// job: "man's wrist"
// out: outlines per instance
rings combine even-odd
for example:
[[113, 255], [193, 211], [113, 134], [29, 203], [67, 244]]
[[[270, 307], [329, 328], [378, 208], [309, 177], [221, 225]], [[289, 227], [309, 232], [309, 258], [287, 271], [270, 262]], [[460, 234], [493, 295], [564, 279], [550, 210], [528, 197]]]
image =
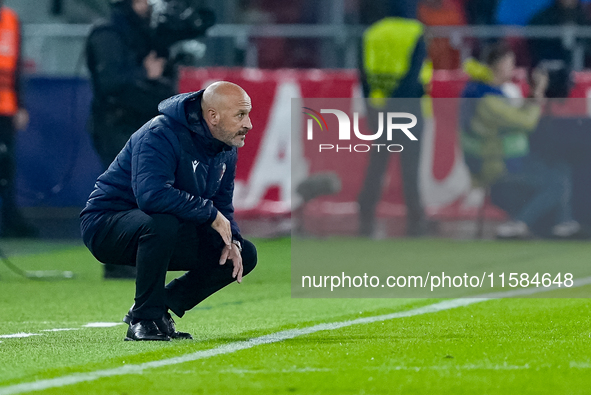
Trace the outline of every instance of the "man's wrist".
[[242, 252], [242, 246], [239, 240], [237, 240], [233, 239], [232, 242], [237, 248], [239, 252]]

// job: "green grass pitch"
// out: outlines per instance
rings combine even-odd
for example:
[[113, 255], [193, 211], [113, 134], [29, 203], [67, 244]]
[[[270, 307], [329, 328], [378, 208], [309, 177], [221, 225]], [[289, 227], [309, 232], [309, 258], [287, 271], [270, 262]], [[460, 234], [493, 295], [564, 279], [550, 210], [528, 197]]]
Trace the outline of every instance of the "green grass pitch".
[[[126, 328], [123, 324], [111, 327], [83, 327], [90, 322], [119, 323], [133, 301], [133, 283], [128, 281], [102, 281], [100, 264], [80, 245], [37, 243], [4, 243], [2, 248], [11, 253], [14, 263], [27, 270], [57, 269], [75, 271], [75, 279], [58, 281], [34, 281], [18, 277], [0, 264], [0, 394], [15, 394], [21, 383], [36, 383], [55, 378], [59, 386], [25, 393], [44, 394], [377, 394], [433, 394], [438, 393], [481, 394], [586, 394], [591, 386], [591, 303], [585, 298], [540, 298], [491, 300], [436, 312], [323, 330], [268, 344], [262, 344], [186, 362], [157, 366], [138, 373], [124, 368], [153, 361], [168, 361], [200, 351], [230, 349], [241, 342], [282, 331], [412, 310], [441, 301], [432, 299], [293, 299], [290, 290], [290, 239], [255, 241], [259, 251], [259, 266], [241, 285], [234, 284], [205, 301], [177, 322], [178, 330], [192, 332], [196, 340], [165, 342], [123, 342]], [[506, 248], [522, 251], [515, 259], [524, 260], [530, 254], [559, 252], [560, 259], [589, 260], [589, 245], [585, 243], [562, 244], [537, 241], [539, 248], [532, 248], [532, 243], [509, 243], [505, 249], [495, 242], [461, 242], [434, 240], [411, 241], [393, 241], [402, 255], [430, 251], [435, 262], [442, 247], [452, 247], [458, 260], [472, 258], [475, 245], [488, 260], [501, 259], [509, 266], [511, 257]], [[95, 380], [66, 385], [65, 378], [109, 370], [117, 372]], [[5, 337], [16, 334], [35, 334], [28, 337]], [[34, 253], [20, 254], [23, 249]]]

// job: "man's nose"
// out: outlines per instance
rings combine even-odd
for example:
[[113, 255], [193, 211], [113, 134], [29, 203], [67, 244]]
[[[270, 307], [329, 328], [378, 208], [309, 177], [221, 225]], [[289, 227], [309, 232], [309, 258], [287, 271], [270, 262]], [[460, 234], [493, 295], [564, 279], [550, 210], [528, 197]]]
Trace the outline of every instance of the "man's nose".
[[247, 116], [244, 121], [243, 125], [246, 129], [251, 130], [252, 128], [253, 127], [249, 116]]

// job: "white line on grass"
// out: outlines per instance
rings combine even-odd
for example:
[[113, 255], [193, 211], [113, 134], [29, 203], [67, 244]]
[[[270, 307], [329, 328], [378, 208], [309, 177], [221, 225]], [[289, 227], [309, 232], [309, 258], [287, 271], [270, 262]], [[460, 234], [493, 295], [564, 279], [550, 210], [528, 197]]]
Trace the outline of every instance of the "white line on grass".
[[0, 335], [0, 338], [23, 338], [35, 336], [41, 336], [40, 334], [30, 333], [18, 333], [14, 334]]
[[[82, 328], [105, 328], [114, 327], [119, 325], [123, 325], [123, 323], [103, 322], [96, 322], [92, 323], [89, 323], [82, 326]], [[42, 336], [45, 334], [29, 333], [18, 333], [12, 334], [0, 335], [0, 338], [24, 338], [34, 336]], [[78, 330], [81, 328], [54, 328], [50, 329], [39, 330], [42, 332], [48, 332], [71, 331]]]
[[[371, 367], [365, 366], [358, 368], [365, 371], [374, 371], [386, 373], [392, 371], [413, 371], [417, 372], [425, 370], [434, 371], [442, 371], [485, 370], [495, 371], [514, 370], [528, 370], [533, 368], [538, 369], [539, 367], [533, 367], [529, 364], [519, 365], [511, 365], [506, 363], [504, 364], [484, 364], [478, 365], [474, 364], [458, 365], [413, 366], [404, 365]], [[221, 373], [248, 375], [264, 374], [268, 375], [272, 374], [293, 373], [326, 372], [338, 372], [340, 369], [316, 368], [307, 367], [301, 368], [294, 367], [289, 369], [227, 369], [216, 372]], [[570, 362], [568, 366], [569, 368], [586, 370], [591, 368], [591, 364], [587, 363]], [[547, 369], [565, 367], [566, 365], [549, 365], [542, 365], [542, 367]], [[175, 371], [175, 374], [195, 374], [194, 370], [186, 371]]]
[[[229, 369], [218, 371], [219, 373], [242, 374], [269, 374], [292, 373], [299, 373], [322, 372], [331, 372], [337, 369], [321, 368], [315, 368], [307, 367], [299, 368], [295, 367], [288, 369]], [[182, 373], [191, 374], [195, 374], [195, 372], [191, 370], [192, 371], [179, 372]]]
[[[532, 368], [528, 364], [522, 365], [510, 365], [506, 364], [502, 365], [495, 364], [481, 365], [467, 364], [469, 365], [425, 366], [408, 366], [404, 365], [394, 366], [366, 367], [366, 366], [358, 368], [365, 371], [376, 371], [380, 372], [399, 371], [415, 371], [428, 370], [443, 371], [480, 370], [523, 370]], [[326, 372], [336, 372], [340, 369], [314, 368], [305, 367], [307, 368], [275, 369], [229, 369], [218, 371], [220, 373], [240, 374], [245, 375], [270, 374], [293, 373]], [[195, 374], [194, 370], [188, 371], [174, 373]], [[571, 362], [571, 367], [574, 365]]]
[[[125, 365], [115, 368], [83, 373], [77, 373], [65, 376], [12, 385], [0, 388], [0, 395], [10, 395], [61, 387], [96, 380], [100, 378], [131, 374], [142, 374], [144, 370], [157, 368], [189, 362], [212, 357], [219, 355], [228, 354], [266, 344], [271, 344], [322, 331], [328, 331], [361, 324], [367, 324], [443, 311], [495, 299], [525, 296], [560, 289], [554, 286], [546, 288], [528, 288], [504, 292], [486, 294], [476, 298], [468, 298], [448, 300], [410, 310], [376, 316], [365, 317], [346, 321], [320, 324], [305, 328], [286, 330], [254, 338], [244, 341], [233, 342], [210, 349], [203, 350], [177, 357], [134, 365]], [[577, 287], [591, 284], [591, 277], [573, 281], [573, 287]]]
[[88, 328], [97, 328], [112, 327], [124, 324], [122, 322], [118, 322], [114, 323], [110, 322], [93, 322], [95, 323], [90, 323], [83, 325], [83, 327]]

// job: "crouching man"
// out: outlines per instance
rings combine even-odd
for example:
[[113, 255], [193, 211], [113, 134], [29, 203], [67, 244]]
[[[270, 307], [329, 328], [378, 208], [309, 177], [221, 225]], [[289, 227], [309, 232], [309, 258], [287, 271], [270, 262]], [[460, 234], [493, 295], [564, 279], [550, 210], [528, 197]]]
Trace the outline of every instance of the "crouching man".
[[[246, 134], [253, 128], [249, 116], [252, 100], [239, 85], [223, 81], [213, 84], [201, 91], [174, 96], [159, 104], [160, 114], [144, 125], [133, 135], [109, 167], [98, 179], [81, 216], [81, 229], [84, 242], [95, 257], [102, 263], [137, 266], [135, 302], [124, 320], [130, 325], [125, 340], [169, 340], [177, 338], [191, 339], [191, 334], [176, 331], [170, 311], [179, 317], [209, 296], [234, 281], [241, 282], [243, 277], [253, 270], [258, 260], [255, 245], [241, 237], [239, 229], [233, 217], [233, 192], [238, 147], [244, 146]], [[188, 271], [165, 286], [166, 272]]]

